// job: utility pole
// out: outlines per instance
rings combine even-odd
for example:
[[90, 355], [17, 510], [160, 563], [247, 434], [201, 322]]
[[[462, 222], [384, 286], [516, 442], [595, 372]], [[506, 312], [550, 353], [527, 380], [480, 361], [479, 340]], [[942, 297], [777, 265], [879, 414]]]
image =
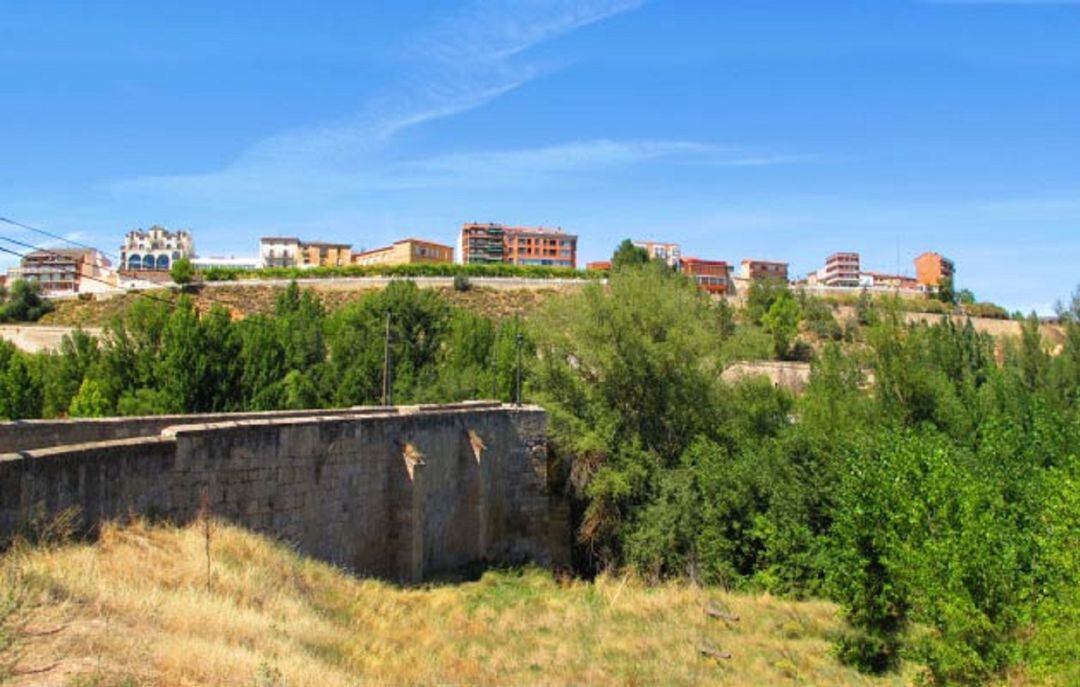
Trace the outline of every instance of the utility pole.
[[516, 369], [516, 391], [515, 395], [516, 405], [520, 407], [522, 404], [522, 348], [524, 340], [524, 336], [519, 330], [515, 337], [517, 362]]
[[493, 375], [492, 382], [492, 400], [499, 400], [498, 386], [499, 388], [498, 379], [499, 374], [498, 369], [498, 330], [496, 329], [492, 344], [492, 356], [491, 363]]
[[389, 406], [393, 404], [392, 395], [391, 364], [391, 349], [390, 345], [391, 337], [391, 312], [387, 309], [386, 318], [384, 344], [383, 386], [382, 391], [382, 406]]

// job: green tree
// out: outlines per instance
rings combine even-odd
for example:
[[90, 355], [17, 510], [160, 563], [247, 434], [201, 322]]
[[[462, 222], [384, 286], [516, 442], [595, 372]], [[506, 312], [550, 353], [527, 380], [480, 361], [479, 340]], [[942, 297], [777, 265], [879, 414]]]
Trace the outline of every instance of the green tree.
[[335, 402], [342, 405], [378, 403], [381, 397], [386, 319], [389, 312], [390, 324], [393, 393], [395, 402], [408, 402], [419, 396], [438, 377], [435, 366], [450, 312], [447, 302], [434, 291], [419, 289], [412, 281], [394, 281], [383, 291], [369, 294], [339, 310], [327, 323], [331, 376], [337, 383], [334, 398]]
[[101, 417], [109, 414], [111, 410], [111, 405], [103, 392], [101, 384], [92, 378], [85, 378], [71, 401], [68, 414], [73, 417]]
[[772, 338], [774, 350], [777, 357], [785, 360], [791, 352], [793, 341], [798, 332], [798, 325], [801, 315], [798, 303], [787, 290], [778, 295], [762, 318], [762, 325]]
[[953, 277], [949, 276], [942, 278], [935, 292], [935, 297], [943, 303], [952, 304], [957, 304], [957, 294], [955, 290], [954, 281]]
[[761, 325], [764, 317], [776, 300], [785, 294], [790, 296], [790, 290], [786, 280], [771, 279], [757, 279], [752, 282], [747, 292], [746, 303], [746, 314], [750, 324]]
[[630, 239], [624, 239], [617, 247], [612, 258], [612, 269], [613, 271], [622, 269], [626, 267], [638, 266], [646, 264], [650, 259], [646, 249], [635, 245]]
[[35, 418], [41, 417], [43, 406], [43, 390], [40, 378], [34, 375], [29, 357], [16, 351], [7, 353], [7, 364], [5, 370], [0, 371], [0, 416], [13, 420]]
[[6, 291], [6, 298], [0, 301], [0, 322], [31, 322], [39, 320], [43, 316], [54, 308], [51, 302], [42, 298], [40, 284], [35, 281], [20, 280], [13, 281]]
[[555, 300], [531, 323], [530, 331], [537, 348], [530, 394], [550, 411], [552, 431], [558, 451], [586, 457], [594, 472], [586, 488], [589, 504], [579, 533], [595, 563], [613, 562], [619, 558], [622, 544], [619, 534], [656, 487], [657, 471], [674, 464], [697, 435], [711, 432], [718, 424], [721, 329], [720, 313], [692, 283], [667, 269], [650, 269], [646, 267], [614, 271], [607, 289], [592, 285], [567, 298]]
[[170, 268], [170, 277], [174, 283], [182, 287], [186, 286], [193, 281], [195, 274], [195, 270], [191, 260], [185, 257], [174, 261]]

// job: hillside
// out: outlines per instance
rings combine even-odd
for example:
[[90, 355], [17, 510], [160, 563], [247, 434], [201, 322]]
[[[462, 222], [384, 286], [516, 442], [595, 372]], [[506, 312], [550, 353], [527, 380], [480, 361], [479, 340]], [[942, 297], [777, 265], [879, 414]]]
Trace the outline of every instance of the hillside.
[[[464, 292], [441, 286], [433, 287], [453, 303], [485, 316], [502, 318], [529, 314], [546, 300], [570, 287], [502, 289], [475, 287]], [[199, 310], [207, 310], [215, 304], [223, 305], [238, 316], [272, 312], [276, 296], [284, 290], [283, 286], [228, 284], [197, 290], [191, 294]], [[45, 315], [39, 323], [43, 325], [95, 327], [104, 326], [114, 317], [127, 311], [142, 296], [132, 293], [101, 300], [73, 300], [57, 301], [55, 310]], [[356, 300], [381, 287], [343, 288], [334, 284], [301, 283], [301, 288], [312, 290], [330, 311]], [[154, 298], [174, 299], [175, 295], [166, 289], [152, 292]]]
[[[648, 587], [635, 578], [601, 577], [594, 582], [555, 578], [541, 570], [487, 572], [479, 581], [406, 588], [355, 578], [238, 528], [214, 523], [210, 538], [211, 590], [207, 590], [206, 538], [200, 525], [179, 529], [136, 524], [125, 528], [107, 526], [99, 544], [15, 549], [0, 560], [7, 590], [0, 600], [0, 683], [14, 685], [234, 685], [331, 687], [348, 684], [589, 685], [902, 685], [911, 677], [868, 678], [838, 664], [830, 654], [828, 636], [839, 627], [835, 607], [822, 601], [799, 602], [731, 594], [674, 583]], [[703, 611], [709, 600], [718, 602], [740, 618], [736, 623], [709, 618]], [[717, 660], [699, 654], [704, 642], [731, 653], [731, 659]]]
[[[587, 283], [551, 286], [538, 282], [538, 286], [493, 288], [488, 286], [475, 286], [463, 292], [441, 285], [429, 286], [445, 296], [450, 303], [484, 316], [498, 319], [517, 316], [527, 317], [548, 300], [561, 294], [576, 290]], [[195, 290], [191, 295], [200, 310], [205, 311], [215, 304], [225, 305], [236, 317], [272, 312], [276, 297], [285, 287], [281, 285], [227, 283]], [[105, 326], [116, 316], [125, 312], [143, 296], [132, 293], [101, 300], [73, 300], [57, 301], [55, 310], [45, 315], [38, 324], [43, 325], [94, 328]], [[335, 310], [384, 286], [359, 285], [348, 280], [311, 280], [301, 283], [301, 288], [312, 290], [328, 310]], [[980, 317], [953, 316], [958, 321], [971, 320], [976, 330], [998, 337], [1019, 335], [1020, 327], [1017, 321]], [[1040, 331], [1052, 347], [1059, 346], [1064, 338], [1061, 327], [1043, 324]], [[835, 305], [830, 307], [837, 322], [842, 325], [854, 317], [854, 308], [849, 305]], [[906, 319], [910, 322], [937, 322], [943, 316], [939, 313], [907, 312]], [[166, 289], [152, 292], [155, 298], [175, 299], [176, 295]]]

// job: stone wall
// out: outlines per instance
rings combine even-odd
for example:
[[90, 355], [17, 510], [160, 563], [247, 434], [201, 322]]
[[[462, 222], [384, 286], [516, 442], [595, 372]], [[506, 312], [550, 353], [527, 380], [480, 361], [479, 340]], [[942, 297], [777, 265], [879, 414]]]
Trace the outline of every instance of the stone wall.
[[[328, 414], [326, 410], [301, 410], [297, 411], [277, 411], [124, 417], [5, 421], [0, 423], [0, 454], [54, 446], [106, 441], [157, 435], [165, 428], [176, 425], [227, 421], [306, 417], [315, 417]], [[394, 410], [380, 407], [355, 407], [332, 411], [337, 415], [364, 415]]]
[[91, 535], [102, 521], [137, 514], [183, 523], [196, 517], [204, 506], [215, 516], [291, 543], [302, 552], [364, 574], [412, 582], [474, 563], [532, 561], [551, 566], [569, 562], [569, 533], [566, 501], [551, 489], [546, 443], [546, 416], [542, 409], [488, 404], [382, 409], [370, 413], [246, 419], [169, 426], [153, 436], [36, 449], [0, 456], [0, 540], [41, 527], [64, 511], [76, 513], [76, 528]]

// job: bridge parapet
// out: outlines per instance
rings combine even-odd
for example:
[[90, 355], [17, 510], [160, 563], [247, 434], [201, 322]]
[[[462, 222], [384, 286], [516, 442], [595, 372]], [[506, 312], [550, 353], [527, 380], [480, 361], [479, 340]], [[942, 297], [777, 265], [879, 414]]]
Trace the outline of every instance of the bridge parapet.
[[475, 563], [533, 561], [547, 565], [565, 565], [569, 558], [568, 506], [555, 488], [546, 448], [546, 413], [536, 406], [517, 407], [484, 402], [451, 405], [324, 410], [310, 413], [242, 414], [72, 421], [29, 436], [114, 438], [32, 448], [0, 456], [0, 541], [36, 530], [64, 513], [72, 513], [77, 531], [92, 536], [103, 521], [135, 515], [188, 523], [206, 507], [212, 515], [289, 542], [303, 552], [361, 573], [410, 582]]

